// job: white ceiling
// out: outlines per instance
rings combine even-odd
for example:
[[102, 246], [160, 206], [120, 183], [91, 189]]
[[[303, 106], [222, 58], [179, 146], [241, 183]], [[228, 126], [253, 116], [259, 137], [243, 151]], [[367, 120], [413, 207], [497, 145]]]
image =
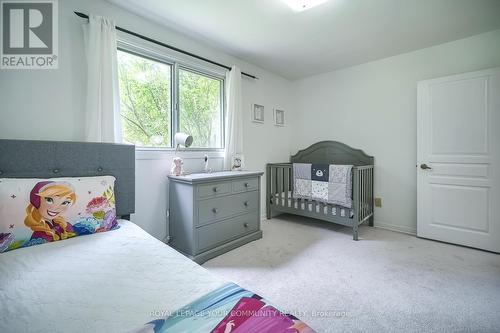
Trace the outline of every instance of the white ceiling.
[[500, 0], [329, 0], [327, 3], [303, 12], [294, 12], [280, 0], [108, 0], [115, 4], [181, 32], [204, 41], [232, 55], [290, 79], [295, 79], [431, 46], [492, 30], [500, 29]]

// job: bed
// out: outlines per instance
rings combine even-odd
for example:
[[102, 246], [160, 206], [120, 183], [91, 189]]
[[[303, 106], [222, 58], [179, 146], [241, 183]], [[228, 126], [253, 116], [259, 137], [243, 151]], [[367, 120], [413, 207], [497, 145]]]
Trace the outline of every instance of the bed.
[[[267, 184], [266, 189], [267, 215], [268, 219], [285, 213], [313, 218], [346, 226], [352, 228], [353, 239], [358, 241], [358, 229], [361, 224], [367, 221], [373, 227], [374, 213], [373, 208], [374, 158], [366, 154], [361, 150], [355, 149], [338, 141], [321, 141], [301, 150], [290, 158], [290, 163], [273, 163], [267, 164], [266, 175]], [[322, 202], [294, 197], [294, 180], [293, 167], [294, 163], [302, 163], [332, 165], [352, 165], [352, 208], [347, 208]]]
[[[232, 317], [232, 312], [209, 312], [205, 309], [225, 310], [251, 303], [260, 304], [259, 311], [274, 309], [270, 303], [232, 283], [214, 275], [165, 244], [151, 236], [129, 220], [135, 208], [134, 186], [135, 182], [135, 150], [133, 146], [110, 144], [39, 141], [0, 140], [0, 178], [37, 178], [108, 175], [115, 176], [116, 211], [119, 216], [119, 229], [18, 249], [0, 254], [0, 332], [228, 332], [232, 332], [236, 321], [246, 320], [240, 328], [251, 324], [252, 318]], [[246, 332], [285, 332], [277, 326], [292, 323], [296, 333], [314, 332], [309, 327], [296, 318], [276, 310], [272, 315], [275, 320], [263, 330], [242, 329]]]

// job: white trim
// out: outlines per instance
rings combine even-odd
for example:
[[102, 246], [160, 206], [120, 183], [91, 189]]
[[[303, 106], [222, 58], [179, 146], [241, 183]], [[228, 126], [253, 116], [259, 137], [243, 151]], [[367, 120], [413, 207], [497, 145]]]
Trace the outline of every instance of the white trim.
[[216, 66], [180, 53], [152, 43], [133, 36], [119, 31], [117, 31], [117, 40], [118, 48], [121, 48], [144, 55], [165, 63], [172, 64], [177, 63], [183, 67], [189, 68], [193, 70], [197, 70], [204, 74], [212, 75], [220, 79], [225, 79], [227, 69]]
[[226, 78], [227, 70], [211, 64], [207, 63], [168, 49], [125, 33], [117, 31], [117, 48], [122, 51], [130, 53], [140, 57], [163, 63], [170, 66], [171, 74], [170, 84], [171, 86], [171, 114], [170, 127], [172, 147], [159, 148], [138, 146], [137, 149], [146, 151], [155, 150], [167, 150], [173, 148], [174, 134], [180, 130], [179, 119], [179, 70], [188, 71], [220, 82], [220, 96], [221, 102], [220, 109], [220, 141], [221, 147], [214, 148], [210, 147], [202, 148], [196, 148], [200, 151], [223, 150], [225, 146], [225, 135], [226, 99]]
[[178, 156], [184, 159], [200, 159], [207, 155], [211, 159], [224, 159], [224, 151], [220, 150], [180, 150], [176, 153], [174, 149], [165, 149], [161, 150], [157, 149], [152, 149], [148, 150], [142, 149], [136, 149], [135, 160], [160, 160], [171, 159], [175, 156]]
[[385, 222], [386, 221], [375, 220], [374, 223], [374, 227], [387, 230], [403, 233], [408, 234], [415, 236], [416, 236], [417, 232], [416, 227], [412, 228], [413, 227], [395, 225]]
[[[397, 232], [407, 234], [414, 236], [416, 236], [416, 228], [407, 227], [403, 226], [398, 226], [376, 220], [374, 223], [374, 227], [381, 229]], [[267, 220], [267, 217], [264, 210], [261, 215], [261, 221]], [[363, 225], [367, 225], [366, 221]], [[348, 228], [350, 227], [345, 227]]]

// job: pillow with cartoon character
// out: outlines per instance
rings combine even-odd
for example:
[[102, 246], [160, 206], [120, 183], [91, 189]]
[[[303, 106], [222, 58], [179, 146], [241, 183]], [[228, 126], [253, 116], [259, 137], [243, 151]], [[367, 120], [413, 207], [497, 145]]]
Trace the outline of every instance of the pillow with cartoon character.
[[101, 176], [97, 177], [34, 179], [0, 178], [0, 253], [23, 247], [61, 240], [77, 236], [112, 230], [118, 227], [116, 216], [114, 189], [115, 178], [111, 176]]

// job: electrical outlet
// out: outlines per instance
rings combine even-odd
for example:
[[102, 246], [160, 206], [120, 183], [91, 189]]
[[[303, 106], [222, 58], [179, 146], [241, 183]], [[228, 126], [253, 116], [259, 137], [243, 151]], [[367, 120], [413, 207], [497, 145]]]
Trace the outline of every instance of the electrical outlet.
[[374, 199], [375, 208], [376, 207], [382, 207], [382, 198], [378, 198], [378, 197]]

